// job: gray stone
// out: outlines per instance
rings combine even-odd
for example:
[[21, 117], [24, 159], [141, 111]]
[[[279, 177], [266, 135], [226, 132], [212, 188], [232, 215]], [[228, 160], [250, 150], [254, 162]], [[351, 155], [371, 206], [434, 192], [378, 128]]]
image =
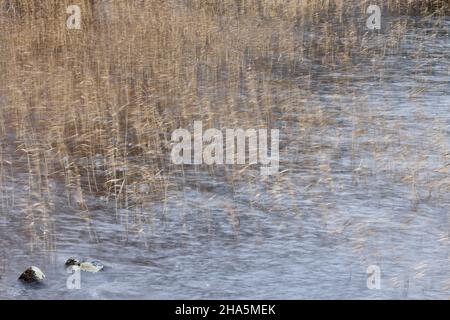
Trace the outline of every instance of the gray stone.
[[38, 268], [34, 266], [32, 266], [27, 269], [20, 275], [19, 280], [20, 280], [26, 283], [38, 283], [42, 282], [45, 278], [45, 274]]

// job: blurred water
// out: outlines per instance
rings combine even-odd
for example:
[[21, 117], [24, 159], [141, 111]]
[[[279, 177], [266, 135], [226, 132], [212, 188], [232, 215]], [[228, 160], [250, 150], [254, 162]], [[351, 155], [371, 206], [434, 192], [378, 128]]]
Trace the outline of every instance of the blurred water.
[[[168, 193], [166, 203], [149, 203], [138, 210], [115, 209], [114, 204], [97, 198], [87, 199], [92, 211], [88, 217], [68, 206], [63, 195], [55, 199], [54, 210], [48, 218], [48, 226], [34, 225], [38, 230], [51, 229], [51, 248], [43, 250], [46, 238], [37, 238], [35, 248], [30, 245], [30, 226], [25, 224], [26, 212], [4, 205], [0, 216], [0, 298], [15, 299], [208, 299], [387, 298], [448, 298], [450, 292], [449, 243], [449, 211], [450, 205], [448, 173], [437, 172], [448, 160], [450, 113], [450, 43], [447, 32], [428, 38], [424, 29], [421, 36], [413, 29], [403, 42], [400, 53], [331, 74], [317, 73], [313, 84], [318, 90], [310, 99], [310, 109], [320, 108], [333, 119], [329, 126], [322, 126], [309, 135], [308, 146], [321, 146], [322, 152], [303, 153], [302, 131], [287, 119], [295, 114], [284, 113], [280, 118], [282, 141], [280, 176], [262, 178], [257, 170], [247, 173], [250, 184], [242, 183], [230, 188], [219, 172], [212, 176], [205, 171], [186, 170], [183, 177], [172, 177], [179, 188]], [[70, 255], [101, 260], [109, 268], [98, 274], [82, 274], [81, 290], [67, 290], [64, 263]], [[2, 191], [2, 203], [19, 203], [27, 194], [27, 178], [17, 175]], [[40, 267], [48, 276], [43, 288], [29, 288], [16, 281], [21, 272], [32, 263]], [[381, 270], [381, 290], [369, 290], [366, 285], [368, 265], [378, 265]], [[326, 85], [335, 77], [349, 81], [339, 97]], [[416, 180], [417, 188], [412, 190], [411, 178]], [[287, 89], [278, 98], [290, 97]], [[416, 55], [419, 45], [423, 55]], [[363, 109], [359, 95], [366, 103]], [[445, 25], [448, 31], [450, 22], [448, 18]]]

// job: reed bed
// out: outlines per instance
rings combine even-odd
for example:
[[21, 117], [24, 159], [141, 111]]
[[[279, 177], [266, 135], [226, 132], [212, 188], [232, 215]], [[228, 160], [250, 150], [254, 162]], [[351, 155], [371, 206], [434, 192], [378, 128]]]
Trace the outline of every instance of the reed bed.
[[[275, 210], [302, 215], [301, 205], [297, 201], [299, 194], [319, 185], [334, 193], [339, 193], [339, 183], [333, 175], [333, 158], [339, 149], [339, 129], [336, 111], [309, 105], [310, 99], [322, 87], [331, 88], [336, 96], [348, 90], [349, 81], [344, 78], [323, 80], [317, 75], [341, 71], [348, 72], [369, 62], [375, 57], [382, 59], [396, 51], [408, 28], [418, 20], [433, 16], [435, 25], [449, 12], [448, 0], [418, 1], [392, 0], [370, 2], [382, 6], [383, 14], [393, 18], [381, 31], [369, 32], [365, 26], [367, 1], [319, 0], [291, 1], [263, 0], [182, 0], [115, 1], [61, 0], [56, 1], [2, 0], [0, 7], [1, 104], [0, 115], [0, 178], [2, 206], [5, 211], [14, 204], [14, 192], [5, 188], [9, 180], [26, 177], [28, 196], [23, 205], [26, 219], [30, 225], [37, 219], [44, 222], [44, 229], [30, 230], [30, 235], [41, 231], [50, 248], [52, 241], [51, 224], [45, 224], [55, 207], [54, 196], [65, 193], [66, 202], [89, 218], [89, 199], [101, 196], [113, 201], [117, 208], [140, 206], [145, 200], [165, 201], [169, 190], [178, 187], [173, 178], [185, 173], [170, 163], [170, 137], [173, 130], [181, 127], [190, 128], [194, 120], [203, 120], [204, 126], [250, 128], [283, 126], [300, 130], [286, 134], [280, 157], [296, 152], [304, 155], [313, 154], [314, 158], [291, 164], [290, 170], [313, 168], [315, 175], [305, 178], [302, 191], [288, 174], [264, 181], [271, 194], [268, 204]], [[354, 184], [361, 184], [378, 170], [385, 172], [390, 164], [381, 161], [400, 156], [389, 148], [395, 144], [395, 129], [364, 109], [353, 113], [352, 151], [354, 155]], [[252, 205], [257, 205], [258, 179], [249, 168], [233, 166], [225, 168], [199, 167], [210, 175], [221, 177], [234, 191], [239, 183], [247, 185]], [[82, 30], [66, 29], [66, 7], [72, 4], [80, 5], [82, 14]], [[402, 177], [391, 177], [410, 185], [413, 202], [418, 200], [418, 175], [421, 161], [419, 155], [416, 166]], [[381, 166], [373, 170], [357, 160], [360, 152], [370, 152]], [[335, 141], [318, 143], [315, 137], [335, 129]], [[287, 209], [279, 198], [286, 185], [293, 204]], [[441, 178], [427, 182], [430, 190], [449, 187]], [[442, 131], [440, 137], [443, 159], [448, 158], [448, 144]], [[238, 214], [227, 208], [233, 229], [238, 230]], [[384, 137], [385, 145], [369, 140], [375, 135]], [[364, 97], [357, 97], [355, 104], [364, 105]], [[324, 218], [331, 208], [324, 205]], [[394, 19], [399, 16], [408, 16], [412, 19]], [[55, 186], [65, 185], [63, 192]]]

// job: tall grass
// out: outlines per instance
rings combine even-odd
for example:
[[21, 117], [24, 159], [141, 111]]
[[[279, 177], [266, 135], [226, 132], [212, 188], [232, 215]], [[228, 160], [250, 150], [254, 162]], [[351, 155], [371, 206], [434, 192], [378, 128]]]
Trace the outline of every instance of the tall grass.
[[[0, 184], [4, 184], [7, 178], [22, 173], [28, 176], [27, 218], [33, 221], [35, 213], [44, 218], [55, 208], [53, 181], [64, 184], [67, 202], [83, 212], [89, 212], [87, 197], [101, 195], [115, 201], [118, 207], [135, 205], [147, 197], [164, 200], [171, 185], [171, 172], [177, 171], [170, 163], [170, 134], [175, 128], [192, 126], [192, 120], [203, 120], [204, 124], [216, 127], [267, 127], [280, 120], [293, 121], [302, 129], [300, 152], [322, 152], [321, 147], [308, 143], [314, 130], [335, 124], [335, 115], [319, 108], [313, 111], [307, 108], [308, 95], [317, 76], [317, 67], [323, 72], [348, 69], [376, 55], [382, 57], [390, 50], [395, 50], [407, 27], [403, 21], [395, 22], [382, 33], [369, 33], [365, 28], [367, 1], [319, 0], [292, 1], [260, 0], [174, 0], [122, 1], [54, 0], [42, 1], [20, 0], [2, 0], [0, 8], [1, 106], [0, 113], [1, 147]], [[448, 1], [443, 0], [417, 1], [394, 0], [377, 1], [370, 3], [380, 4], [387, 15], [442, 16], [449, 13]], [[66, 29], [66, 7], [71, 4], [80, 5], [82, 13], [82, 30]], [[329, 159], [325, 157], [318, 167], [330, 190], [337, 188], [330, 177]], [[224, 173], [229, 184], [241, 178], [242, 168], [233, 167]], [[346, 85], [345, 79], [324, 84], [338, 90]], [[13, 195], [4, 195], [2, 205], [8, 207]], [[295, 190], [288, 178], [282, 185], [291, 185], [290, 192], [295, 199]], [[238, 229], [237, 218], [231, 210], [230, 218]], [[356, 120], [363, 127], [365, 114]], [[286, 98], [278, 98], [286, 90], [290, 92]], [[360, 168], [357, 179], [364, 175], [364, 170]], [[292, 113], [301, 115], [292, 120]]]

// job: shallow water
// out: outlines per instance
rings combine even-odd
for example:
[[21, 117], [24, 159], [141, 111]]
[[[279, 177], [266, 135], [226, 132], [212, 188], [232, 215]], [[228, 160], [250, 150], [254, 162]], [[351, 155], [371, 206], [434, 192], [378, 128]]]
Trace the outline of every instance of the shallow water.
[[[448, 173], [436, 172], [449, 162], [450, 112], [450, 42], [448, 36], [450, 18], [444, 26], [448, 32], [429, 39], [417, 34], [426, 30], [411, 30], [402, 43], [400, 52], [332, 74], [317, 73], [313, 84], [318, 90], [309, 99], [309, 109], [320, 108], [331, 117], [330, 125], [319, 128], [309, 136], [308, 146], [321, 146], [321, 152], [303, 153], [302, 131], [288, 119], [295, 115], [295, 108], [280, 115], [281, 137], [280, 176], [261, 178], [257, 170], [248, 172], [250, 184], [238, 183], [231, 188], [219, 172], [211, 177], [206, 171], [186, 169], [183, 176], [174, 174], [173, 181], [179, 188], [168, 193], [166, 203], [150, 202], [138, 210], [115, 209], [114, 203], [98, 198], [87, 199], [92, 209], [88, 217], [67, 205], [64, 196], [54, 198], [54, 210], [43, 225], [24, 225], [27, 213], [21, 200], [27, 197], [27, 177], [19, 175], [3, 184], [0, 223], [0, 298], [15, 299], [207, 299], [386, 298], [430, 298], [447, 299], [450, 293], [449, 218], [450, 199]], [[99, 274], [82, 274], [80, 290], [67, 290], [66, 285], [67, 274], [63, 266], [69, 256], [101, 260], [108, 268]], [[47, 280], [41, 288], [29, 288], [16, 281], [21, 272], [32, 263], [46, 272]], [[367, 267], [375, 264], [381, 269], [381, 289], [367, 289]], [[333, 78], [348, 79], [348, 85], [338, 97], [327, 85]], [[278, 98], [290, 98], [287, 89]], [[415, 55], [419, 45], [424, 55]], [[55, 191], [64, 189], [55, 182]], [[416, 188], [409, 182], [415, 178]]]

